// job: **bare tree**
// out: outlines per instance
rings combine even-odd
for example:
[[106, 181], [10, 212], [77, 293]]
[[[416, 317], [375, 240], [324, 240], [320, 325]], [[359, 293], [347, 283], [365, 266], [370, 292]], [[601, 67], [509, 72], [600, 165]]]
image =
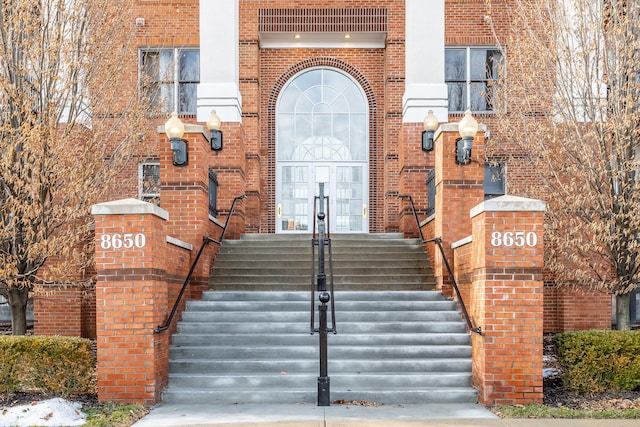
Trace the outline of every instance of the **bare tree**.
[[500, 40], [507, 63], [505, 75], [494, 90], [499, 111], [493, 123], [497, 136], [488, 148], [491, 153], [507, 157], [511, 166], [528, 170], [532, 179], [512, 191], [543, 199], [548, 203], [546, 263], [558, 284], [602, 291], [617, 296], [617, 329], [628, 329], [630, 293], [639, 287], [640, 271], [640, 178], [638, 174], [640, 147], [640, 2], [627, 0], [512, 0], [509, 35]]
[[145, 112], [135, 87], [123, 87], [122, 80], [136, 71], [130, 67], [136, 57], [129, 15], [130, 1], [94, 0], [3, 0], [0, 15], [0, 291], [11, 307], [13, 334], [26, 334], [26, 300], [36, 284], [49, 282], [70, 283], [88, 278], [83, 272], [91, 263], [93, 241], [89, 218], [90, 206], [103, 198], [118, 182], [118, 175], [144, 148]]

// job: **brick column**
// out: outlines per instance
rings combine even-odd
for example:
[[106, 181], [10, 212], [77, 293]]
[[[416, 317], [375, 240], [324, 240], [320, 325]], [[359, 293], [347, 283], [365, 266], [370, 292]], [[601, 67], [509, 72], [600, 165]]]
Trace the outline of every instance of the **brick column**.
[[[222, 127], [224, 142], [222, 151], [212, 151], [207, 136], [209, 131], [199, 125], [185, 124], [185, 133], [183, 137], [188, 143], [188, 164], [184, 166], [173, 166], [170, 143], [165, 134], [164, 126], [159, 126], [157, 130], [160, 135], [159, 147], [161, 192], [159, 205], [168, 212], [167, 233], [195, 247], [194, 256], [201, 244], [204, 236], [219, 239], [222, 229], [209, 218], [209, 178], [208, 171], [211, 166], [216, 173], [219, 184], [217, 196], [218, 224], [224, 224], [234, 197], [245, 194], [245, 179], [244, 175], [245, 161], [242, 127], [236, 123], [223, 123]], [[193, 273], [187, 295], [187, 299], [199, 299], [202, 292], [208, 289], [208, 281], [210, 269], [218, 249], [217, 245], [212, 244], [207, 247]], [[240, 202], [236, 207], [236, 214], [225, 238], [236, 237], [244, 231], [244, 205]]]
[[[247, 185], [246, 168], [247, 161], [246, 156], [244, 128], [240, 123], [223, 123], [224, 139], [225, 143], [223, 151], [213, 152], [209, 151], [210, 165], [216, 173], [220, 185], [218, 191], [218, 218], [221, 222], [225, 221], [235, 197], [246, 194]], [[237, 203], [235, 214], [231, 220], [224, 239], [237, 239], [245, 230], [245, 217], [247, 200]], [[260, 200], [250, 200], [254, 203]]]
[[184, 166], [173, 166], [172, 153], [169, 141], [164, 134], [165, 130], [163, 126], [158, 127], [157, 131], [161, 134], [158, 149], [160, 159], [160, 179], [161, 183], [160, 206], [168, 212], [167, 233], [199, 248], [203, 235], [209, 235], [210, 227], [208, 208], [208, 168], [214, 155], [205, 136], [203, 127], [198, 125], [185, 124], [186, 133], [183, 137], [188, 143], [188, 164]]
[[[449, 262], [453, 265], [453, 252], [451, 244], [471, 235], [471, 223], [469, 219], [469, 211], [484, 199], [483, 183], [484, 179], [484, 136], [485, 126], [481, 124], [473, 143], [471, 164], [462, 165], [455, 163], [455, 151], [456, 141], [459, 137], [458, 123], [442, 124], [435, 136], [435, 173], [436, 188], [434, 237], [425, 234], [425, 238], [442, 237], [443, 246]], [[452, 290], [448, 273], [439, 251], [435, 251], [434, 258], [434, 271], [437, 285], [446, 294], [451, 294]]]
[[473, 383], [478, 389], [480, 402], [489, 405], [506, 405], [542, 403], [543, 307], [543, 227], [545, 203], [540, 201], [510, 196], [503, 196], [481, 203], [470, 211], [473, 224], [471, 266], [473, 281], [471, 289], [470, 313], [476, 324], [482, 328], [482, 335], [472, 334], [473, 356]]
[[168, 364], [168, 334], [154, 334], [155, 328], [164, 322], [167, 312], [168, 286], [164, 279], [168, 261], [165, 255], [167, 245], [164, 229], [167, 212], [151, 204], [133, 199], [93, 205], [92, 212], [95, 218], [97, 284], [96, 289], [96, 311], [98, 358], [98, 396], [101, 401], [138, 402], [155, 405], [160, 399], [160, 394], [166, 383]]
[[[401, 166], [399, 174], [399, 194], [412, 196], [419, 220], [425, 219], [428, 205], [427, 179], [429, 170], [433, 169], [434, 151], [426, 152], [422, 151], [421, 136], [423, 128], [423, 124], [409, 124], [405, 123], [403, 127], [403, 143], [400, 147], [399, 162]], [[413, 213], [408, 202], [400, 203], [400, 210], [398, 214], [398, 228], [407, 237], [418, 237], [419, 233]]]

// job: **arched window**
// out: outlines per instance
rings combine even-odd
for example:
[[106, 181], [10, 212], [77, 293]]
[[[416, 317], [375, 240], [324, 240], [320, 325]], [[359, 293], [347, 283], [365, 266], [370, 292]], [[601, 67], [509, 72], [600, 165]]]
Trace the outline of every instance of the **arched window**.
[[366, 99], [359, 85], [348, 76], [336, 70], [327, 68], [315, 68], [303, 72], [294, 77], [282, 90], [277, 106], [277, 128], [278, 160], [285, 161], [315, 160], [334, 161], [346, 160], [351, 161], [366, 161], [368, 157], [368, 111]]

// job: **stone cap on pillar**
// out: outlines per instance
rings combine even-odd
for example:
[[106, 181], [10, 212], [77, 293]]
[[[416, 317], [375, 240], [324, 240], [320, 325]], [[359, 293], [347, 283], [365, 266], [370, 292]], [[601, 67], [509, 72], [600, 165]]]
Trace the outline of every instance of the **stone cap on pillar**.
[[[185, 129], [185, 134], [196, 133], [200, 133], [206, 136], [205, 127], [203, 127], [205, 126], [186, 123], [184, 123]], [[165, 134], [165, 126], [163, 125], [158, 125], [156, 131], [157, 129], [158, 134]]]
[[128, 198], [125, 199], [107, 202], [93, 205], [91, 211], [92, 215], [118, 215], [141, 214], [151, 214], [163, 219], [168, 220], [168, 212], [165, 210], [153, 204], [138, 199]]
[[539, 200], [509, 195], [505, 195], [482, 202], [470, 210], [470, 217], [472, 218], [484, 212], [503, 212], [507, 211], [518, 212], [544, 212], [546, 209], [546, 202]]
[[[436, 131], [434, 135], [434, 139], [437, 139], [440, 134], [444, 132], [458, 133], [459, 127], [458, 122], [453, 122], [451, 123], [441, 123]], [[479, 123], [478, 128], [478, 133], [484, 133], [487, 131], [487, 127], [484, 123]]]

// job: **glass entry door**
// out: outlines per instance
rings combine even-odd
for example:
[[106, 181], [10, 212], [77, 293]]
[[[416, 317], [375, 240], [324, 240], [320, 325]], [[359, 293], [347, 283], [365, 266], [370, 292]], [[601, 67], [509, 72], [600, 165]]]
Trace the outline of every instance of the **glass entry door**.
[[368, 104], [362, 87], [350, 76], [337, 69], [324, 67], [305, 70], [293, 77], [283, 88], [278, 98], [276, 120], [276, 232], [311, 233], [314, 221], [313, 214], [314, 197], [318, 194], [318, 183], [325, 183], [325, 196], [329, 197], [328, 219], [330, 232], [353, 233], [368, 232], [368, 187], [369, 159]]
[[366, 165], [358, 164], [283, 164], [279, 166], [280, 171], [279, 194], [277, 218], [277, 232], [294, 232], [311, 233], [314, 222], [314, 213], [313, 202], [318, 195], [320, 182], [325, 183], [324, 196], [328, 196], [329, 206], [325, 205], [325, 211], [328, 215], [329, 230], [334, 233], [357, 233], [368, 232], [368, 178]]

